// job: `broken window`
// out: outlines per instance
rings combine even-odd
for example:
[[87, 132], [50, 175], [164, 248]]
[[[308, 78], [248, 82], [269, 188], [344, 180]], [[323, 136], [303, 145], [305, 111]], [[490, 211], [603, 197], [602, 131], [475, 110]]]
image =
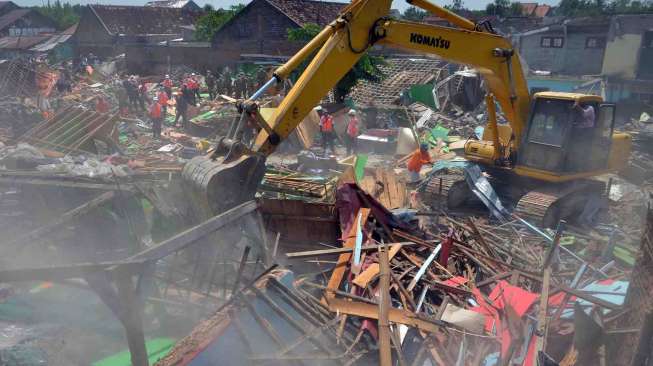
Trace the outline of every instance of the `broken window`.
[[596, 49], [605, 47], [605, 38], [601, 37], [587, 37], [586, 39], [585, 48], [594, 48]]
[[541, 40], [541, 47], [544, 48], [562, 48], [564, 43], [562, 37], [542, 37]]

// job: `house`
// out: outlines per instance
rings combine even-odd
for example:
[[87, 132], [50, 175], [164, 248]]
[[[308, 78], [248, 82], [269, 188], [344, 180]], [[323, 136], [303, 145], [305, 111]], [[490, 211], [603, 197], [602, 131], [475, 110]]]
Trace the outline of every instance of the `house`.
[[203, 10], [192, 0], [156, 0], [154, 1], [150, 1], [145, 4], [146, 7], [160, 7], [177, 8], [192, 12], [199, 12]]
[[322, 1], [304, 0], [253, 0], [237, 14], [216, 33], [212, 41], [212, 46], [216, 49], [227, 52], [242, 54], [261, 54], [277, 56], [282, 55], [292, 55], [302, 47], [304, 43], [287, 41], [287, 29], [296, 29], [310, 23], [315, 23], [322, 27], [326, 25], [336, 18], [343, 7], [348, 4]]
[[2, 12], [7, 8], [12, 8], [10, 1], [8, 6], [6, 3], [0, 9], [0, 25], [0, 36], [34, 36], [43, 33], [50, 33], [56, 31], [56, 25], [54, 21], [38, 12], [31, 9], [24, 9], [20, 8], [7, 11], [3, 15]]
[[602, 73], [609, 86], [608, 91], [608, 97], [612, 100], [635, 99], [646, 103], [653, 104], [653, 14], [630, 14], [612, 16], [606, 42], [605, 51], [602, 67]]
[[124, 6], [102, 5], [88, 5], [83, 9], [80, 21], [75, 36], [78, 55], [92, 53], [101, 57], [113, 56], [124, 52], [125, 45], [132, 44], [148, 44], [167, 41], [182, 38], [184, 33], [183, 26], [193, 25], [203, 13], [182, 8], [153, 6]]
[[49, 60], [56, 61], [67, 60], [73, 58], [73, 44], [71, 39], [78, 25], [74, 25], [63, 31], [55, 33], [43, 33], [32, 36], [8, 36], [0, 38], [0, 59], [12, 59], [24, 57], [31, 57], [48, 56]]
[[522, 57], [531, 70], [539, 70], [561, 75], [601, 75], [610, 19], [606, 17], [594, 17], [571, 19], [514, 35], [513, 39]]

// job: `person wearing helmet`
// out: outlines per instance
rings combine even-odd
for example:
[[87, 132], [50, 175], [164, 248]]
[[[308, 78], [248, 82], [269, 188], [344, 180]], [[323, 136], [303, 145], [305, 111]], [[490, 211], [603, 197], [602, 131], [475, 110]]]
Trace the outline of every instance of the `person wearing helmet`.
[[330, 147], [332, 152], [336, 152], [335, 151], [334, 141], [335, 137], [333, 117], [324, 109], [320, 106], [315, 108], [315, 109], [320, 117], [320, 123], [319, 123], [324, 154], [326, 155], [328, 148]]
[[348, 121], [345, 139], [345, 142], [347, 151], [347, 155], [349, 155], [356, 152], [357, 142], [357, 138], [359, 134], [359, 127], [360, 123], [355, 109], [350, 109], [348, 113]]
[[149, 116], [152, 122], [152, 126], [153, 138], [158, 139], [160, 138], [163, 119], [163, 116], [161, 104], [159, 102], [158, 97], [155, 96], [151, 105], [149, 109]]
[[432, 163], [432, 161], [429, 152], [429, 146], [425, 143], [421, 143], [418, 149], [414, 152], [412, 154], [409, 160], [408, 159], [407, 167], [409, 175], [409, 183], [415, 183], [421, 180], [420, 173], [421, 169], [424, 164], [428, 164]]

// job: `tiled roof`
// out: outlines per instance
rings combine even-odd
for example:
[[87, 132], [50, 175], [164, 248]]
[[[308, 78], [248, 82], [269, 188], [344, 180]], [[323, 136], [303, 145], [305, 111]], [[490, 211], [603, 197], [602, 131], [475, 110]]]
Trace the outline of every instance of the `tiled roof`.
[[446, 67], [447, 63], [441, 60], [423, 58], [419, 59], [405, 58], [399, 58], [397, 59], [386, 59], [386, 65], [379, 67], [385, 76], [382, 81], [378, 82], [360, 81], [358, 85], [354, 88], [350, 96], [355, 103], [361, 105], [368, 105], [372, 102], [377, 105], [387, 105], [394, 104], [399, 98], [401, 92], [408, 89], [412, 86], [418, 84], [424, 84], [431, 81], [435, 78], [438, 71]]
[[2, 30], [16, 22], [18, 20], [22, 18], [33, 10], [27, 9], [17, 9], [12, 11], [0, 17], [0, 30]]
[[547, 5], [538, 5], [538, 6], [535, 11], [534, 15], [541, 18], [547, 16], [551, 9], [551, 6]]
[[302, 26], [308, 23], [313, 23], [324, 26], [336, 19], [341, 9], [348, 5], [345, 3], [340, 3], [323, 1], [305, 0], [265, 0], [270, 4], [279, 10], [300, 26]]
[[536, 3], [532, 3], [528, 2], [530, 3], [519, 3], [521, 7], [521, 14], [527, 16], [533, 15], [533, 14], [538, 6], [538, 4]]
[[92, 10], [105, 25], [111, 34], [117, 34], [134, 35], [157, 34], [181, 34], [181, 26], [194, 24], [198, 17], [203, 14], [200, 12], [189, 12], [178, 8], [158, 7], [95, 5], [88, 5]]

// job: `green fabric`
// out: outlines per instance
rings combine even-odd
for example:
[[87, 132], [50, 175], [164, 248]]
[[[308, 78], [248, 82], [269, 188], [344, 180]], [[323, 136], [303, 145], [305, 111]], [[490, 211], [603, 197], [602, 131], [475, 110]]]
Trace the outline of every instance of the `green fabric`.
[[365, 174], [365, 167], [368, 160], [368, 155], [364, 154], [358, 154], [356, 158], [356, 161], [354, 166], [355, 174], [357, 182], [363, 181], [362, 180]]
[[437, 139], [441, 139], [447, 143], [448, 139], [449, 130], [439, 124], [432, 129], [431, 128], [430, 134], [433, 139], [437, 141]]
[[[175, 340], [170, 338], [157, 338], [146, 341], [146, 348], [148, 352], [148, 356], [149, 364], [153, 364], [166, 355], [171, 350], [175, 343]], [[99, 361], [92, 364], [92, 366], [131, 366], [131, 357], [130, 352], [126, 350]]]
[[615, 246], [613, 252], [614, 256], [618, 259], [625, 263], [626, 263], [631, 266], [634, 266], [636, 260], [635, 257], [632, 252], [626, 248], [618, 246]]
[[409, 96], [412, 102], [420, 102], [430, 107], [435, 110], [437, 110], [437, 107], [434, 101], [433, 96], [433, 84], [417, 84], [410, 87], [409, 92]]
[[215, 111], [209, 111], [202, 114], [198, 115], [191, 119], [191, 121], [200, 121], [207, 120], [213, 117], [216, 113]]

